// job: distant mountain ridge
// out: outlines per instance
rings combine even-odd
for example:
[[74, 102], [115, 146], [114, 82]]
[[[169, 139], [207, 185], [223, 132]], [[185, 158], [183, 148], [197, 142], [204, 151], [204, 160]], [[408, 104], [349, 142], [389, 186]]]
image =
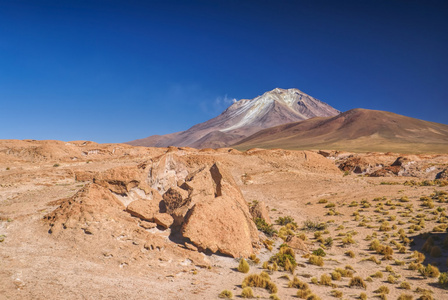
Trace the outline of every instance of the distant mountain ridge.
[[262, 95], [252, 99], [243, 99], [238, 101], [233, 104], [218, 116], [205, 122], [195, 125], [188, 130], [165, 135], [155, 135], [142, 139], [131, 141], [126, 144], [141, 146], [164, 147], [171, 146], [188, 146], [198, 148], [211, 148], [226, 147], [237, 142], [246, 137], [263, 129], [283, 124], [305, 120], [316, 117], [330, 117], [338, 115], [341, 112], [323, 102], [308, 95], [297, 89], [283, 89], [277, 88]]

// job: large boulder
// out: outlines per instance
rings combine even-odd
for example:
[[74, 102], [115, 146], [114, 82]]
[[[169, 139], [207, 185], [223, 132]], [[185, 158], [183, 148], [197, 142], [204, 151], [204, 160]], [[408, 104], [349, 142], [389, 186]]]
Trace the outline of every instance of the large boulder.
[[[200, 169], [199, 172], [194, 172], [192, 177], [187, 177], [188, 182], [184, 183], [191, 188], [190, 195], [193, 195], [189, 204], [192, 208], [187, 211], [181, 230], [183, 236], [190, 239], [191, 243], [203, 251], [209, 250], [214, 253], [219, 252], [234, 257], [246, 257], [254, 252], [254, 246], [259, 244], [258, 232], [249, 212], [249, 208], [233, 178], [218, 162], [210, 167]], [[205, 185], [196, 185], [201, 181]], [[201, 191], [195, 194], [195, 188]]]
[[189, 238], [194, 245], [203, 251], [209, 250], [214, 253], [218, 252], [235, 257], [247, 257], [253, 253], [252, 236], [251, 236], [253, 229], [250, 221], [234, 200], [227, 196], [223, 196], [197, 203], [193, 207], [188, 213], [188, 217], [185, 222], [182, 229], [182, 236]]

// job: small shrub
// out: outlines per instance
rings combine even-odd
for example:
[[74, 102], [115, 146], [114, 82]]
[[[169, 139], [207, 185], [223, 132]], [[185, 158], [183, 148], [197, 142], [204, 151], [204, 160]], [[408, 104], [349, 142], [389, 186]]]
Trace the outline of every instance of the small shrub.
[[291, 288], [303, 289], [307, 289], [309, 288], [308, 284], [302, 281], [298, 278], [295, 275], [292, 280], [288, 282], [288, 287]]
[[331, 284], [331, 278], [330, 276], [326, 274], [322, 274], [320, 278], [319, 284], [320, 283], [321, 285], [330, 286], [331, 286], [332, 282]]
[[377, 290], [374, 291], [374, 293], [385, 294], [389, 294], [389, 292], [390, 292], [388, 287], [384, 286], [380, 286]]
[[351, 234], [348, 234], [345, 238], [341, 239], [343, 240], [341, 241], [343, 246], [347, 246], [348, 245], [356, 243], [354, 242], [356, 241], [352, 238]]
[[425, 255], [422, 253], [416, 250], [415, 250], [411, 256], [411, 258], [414, 258], [416, 263], [422, 263], [425, 259]]
[[249, 257], [250, 261], [251, 260], [256, 264], [258, 264], [260, 261], [260, 259], [256, 257], [256, 256], [255, 254], [251, 254]]
[[381, 265], [381, 261], [379, 261], [375, 256], [371, 256], [368, 258], [362, 260], [367, 261], [371, 261], [379, 265], [380, 263]]
[[367, 300], [367, 294], [363, 292], [364, 293], [362, 293], [359, 295], [359, 299], [363, 300]]
[[265, 239], [263, 242], [264, 246], [270, 251], [272, 251], [273, 247], [273, 241], [268, 239]]
[[278, 233], [273, 227], [273, 225], [271, 225], [267, 224], [265, 220], [261, 218], [255, 218], [255, 220], [254, 220], [258, 230], [259, 230], [266, 234], [266, 236], [272, 237], [273, 236]]
[[342, 298], [343, 294], [343, 292], [338, 290], [332, 290], [331, 293], [332, 296], [336, 298]]
[[341, 273], [334, 271], [331, 273], [331, 276], [332, 280], [341, 280], [342, 276]]
[[397, 277], [396, 279], [393, 275], [389, 275], [387, 279], [388, 282], [392, 284], [395, 284], [397, 279]]
[[327, 237], [324, 241], [324, 243], [323, 241], [324, 246], [329, 247], [331, 248], [333, 245], [333, 238], [331, 237]]
[[279, 252], [270, 258], [269, 262], [274, 263], [286, 269], [288, 268], [289, 271], [293, 271], [294, 269], [297, 265], [295, 258], [295, 254], [293, 250], [288, 246], [285, 246], [281, 247]]
[[54, 167], [59, 167], [61, 165], [57, 163], [52, 166]]
[[353, 272], [350, 270], [346, 269], [336, 268], [335, 271], [336, 272], [340, 273], [342, 277], [353, 277]]
[[233, 293], [231, 291], [227, 290], [223, 290], [218, 296], [219, 298], [223, 298], [232, 299], [233, 297]]
[[326, 255], [325, 251], [321, 248], [318, 249], [313, 251], [312, 254], [313, 255], [318, 256], [325, 257]]
[[262, 264], [262, 268], [264, 269], [268, 269], [269, 267], [269, 263], [270, 262], [266, 261]]
[[418, 263], [412, 262], [408, 265], [409, 270], [417, 270], [422, 267], [422, 265]]
[[425, 277], [435, 278], [439, 277], [440, 273], [439, 269], [435, 266], [432, 266], [433, 265], [429, 264], [425, 267], [422, 266], [419, 270], [420, 274]]
[[250, 267], [247, 261], [244, 258], [240, 260], [238, 268], [237, 268], [239, 272], [246, 273], [248, 273], [250, 269]]
[[324, 261], [322, 257], [321, 256], [311, 255], [309, 258], [309, 263], [313, 265], [322, 266], [324, 265]]
[[244, 298], [254, 298], [254, 294], [252, 288], [250, 287], [246, 287], [242, 290], [241, 297]]
[[269, 299], [276, 300], [280, 300], [280, 298], [275, 294], [271, 294], [269, 297]]
[[413, 298], [413, 296], [408, 294], [402, 294], [396, 299], [399, 300], [412, 300]]
[[372, 275], [370, 275], [371, 277], [378, 278], [383, 278], [383, 273], [380, 271], [378, 271]]
[[317, 222], [319, 221], [314, 221], [307, 219], [309, 220], [304, 221], [303, 225], [303, 229], [306, 230], [311, 231], [324, 230], [328, 227], [327, 226], [325, 223]]
[[263, 272], [260, 275], [256, 274], [252, 274], [248, 276], [243, 280], [242, 286], [243, 290], [246, 287], [257, 287], [264, 288], [268, 290], [272, 293], [277, 293], [277, 287], [269, 278], [268, 274]]
[[349, 281], [349, 287], [356, 287], [366, 289], [366, 284], [362, 278], [358, 276], [354, 277]]
[[354, 252], [350, 250], [350, 251], [345, 252], [345, 255], [351, 257], [349, 258], [354, 258], [355, 257], [355, 253]]
[[299, 289], [296, 294], [298, 298], [305, 299], [311, 294], [311, 290], [309, 289]]
[[316, 295], [311, 293], [306, 299], [309, 300], [321, 300], [321, 298], [320, 298]]
[[447, 289], [448, 287], [448, 272], [443, 272], [445, 273], [441, 273], [438, 279], [438, 283], [442, 286], [440, 287]]
[[411, 286], [408, 282], [405, 281], [401, 282], [401, 283], [399, 287], [403, 289], [410, 290], [411, 288]]
[[283, 217], [279, 217], [276, 221], [276, 223], [280, 225], [285, 226], [288, 224], [292, 224], [293, 225], [297, 228], [297, 224], [291, 216], [287, 216]]

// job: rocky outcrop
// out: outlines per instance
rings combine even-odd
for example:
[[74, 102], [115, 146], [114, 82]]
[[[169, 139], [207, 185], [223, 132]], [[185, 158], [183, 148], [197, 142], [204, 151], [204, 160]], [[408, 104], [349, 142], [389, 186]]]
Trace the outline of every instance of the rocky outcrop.
[[[246, 257], [253, 253], [255, 248], [259, 243], [258, 232], [243, 196], [231, 175], [217, 162], [209, 164], [205, 161], [199, 165], [194, 165], [179, 154], [179, 150], [173, 149], [165, 154], [147, 163], [136, 166], [127, 166], [114, 168], [95, 174], [93, 181], [73, 197], [68, 199], [46, 219], [50, 220], [51, 233], [69, 226], [84, 226], [87, 234], [95, 230], [86, 225], [93, 220], [100, 225], [105, 219], [118, 220], [112, 216], [120, 215], [120, 218], [130, 218], [135, 225], [136, 217], [140, 228], [148, 229], [153, 228], [155, 223], [160, 228], [170, 228], [173, 235], [182, 235], [189, 244], [186, 248], [220, 253], [234, 257]], [[265, 206], [260, 206], [257, 210], [260, 215], [269, 220]]]

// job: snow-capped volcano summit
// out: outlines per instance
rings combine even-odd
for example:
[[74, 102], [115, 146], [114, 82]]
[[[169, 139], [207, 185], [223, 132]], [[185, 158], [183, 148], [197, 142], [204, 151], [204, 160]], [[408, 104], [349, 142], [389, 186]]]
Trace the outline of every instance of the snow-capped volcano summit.
[[[238, 101], [228, 108], [223, 114], [228, 113], [228, 117], [235, 119], [235, 117], [242, 116], [240, 120], [230, 127], [219, 129], [223, 132], [227, 132], [245, 126], [253, 127], [254, 125], [265, 128], [276, 125], [266, 124], [266, 116], [281, 109], [285, 110], [283, 113], [291, 118], [291, 122], [303, 120], [310, 118], [319, 116], [323, 117], [336, 115], [340, 112], [325, 103], [306, 94], [297, 89], [283, 89], [277, 88], [253, 99], [245, 99]], [[273, 124], [278, 122], [275, 120], [271, 120]], [[283, 117], [280, 122], [283, 123]], [[259, 123], [264, 120], [263, 124]]]
[[151, 136], [147, 138], [130, 142], [128, 143], [133, 145], [165, 147], [168, 146], [187, 146], [199, 148], [212, 147], [212, 148], [228, 146], [262, 129], [293, 122], [300, 121], [315, 117], [325, 117], [334, 116], [340, 113], [340, 112], [327, 104], [308, 95], [297, 89], [283, 89], [277, 88], [262, 95], [252, 99], [243, 99], [235, 102], [220, 115], [208, 121], [196, 125], [185, 131], [175, 133], [162, 136]]

